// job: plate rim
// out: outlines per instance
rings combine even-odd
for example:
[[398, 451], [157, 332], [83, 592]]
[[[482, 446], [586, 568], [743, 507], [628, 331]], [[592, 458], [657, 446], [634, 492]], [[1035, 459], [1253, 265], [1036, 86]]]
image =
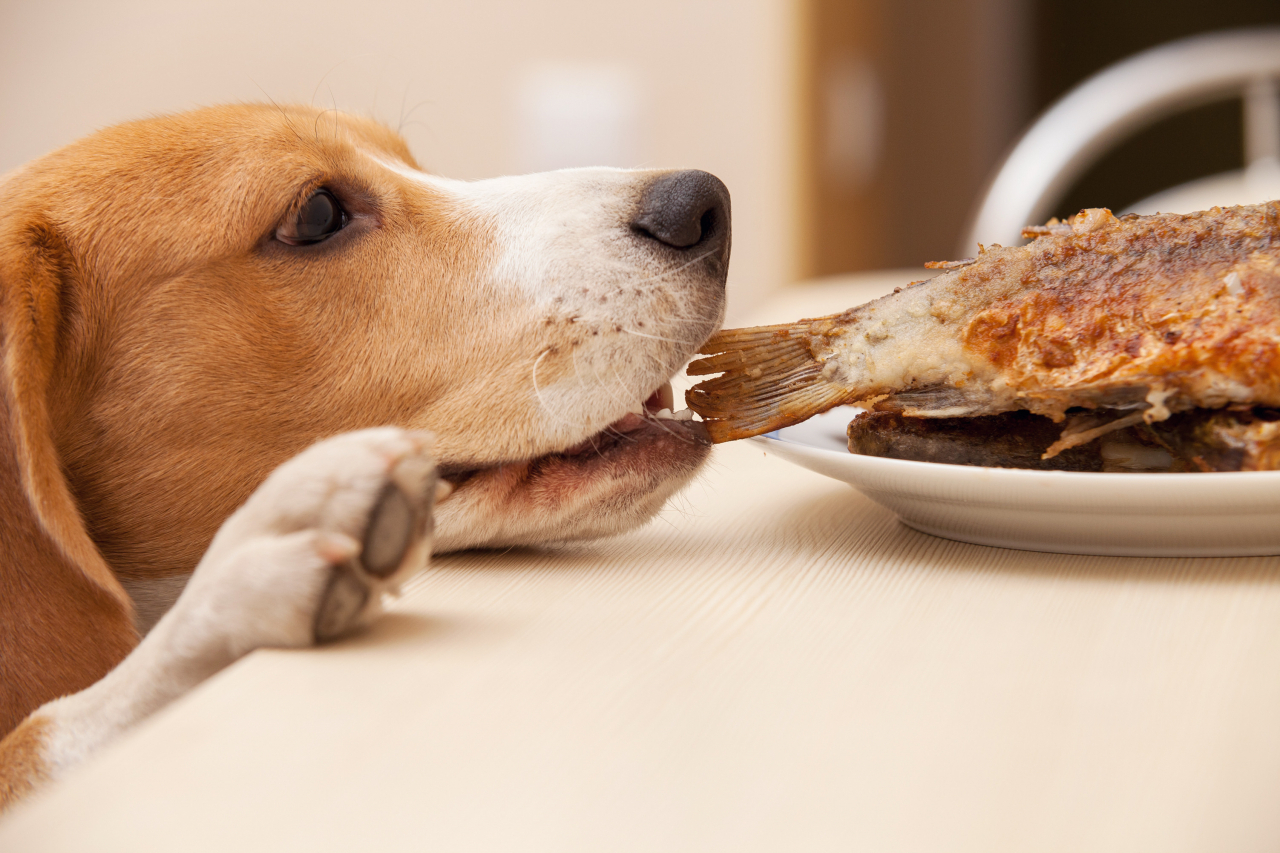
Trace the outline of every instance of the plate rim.
[[1254, 481], [1264, 478], [1280, 481], [1280, 471], [1190, 472], [1111, 472], [1045, 471], [1021, 468], [1008, 468], [900, 459], [837, 451], [779, 435], [787, 427], [752, 437], [748, 440], [768, 445], [781, 444], [804, 448], [808, 452], [841, 461], [852, 459], [862, 462], [902, 468], [906, 470], [930, 470], [946, 469], [951, 472], [982, 472], [983, 476], [1017, 479], [1037, 480], [1043, 477], [1060, 478], [1082, 482], [1108, 482], [1223, 483], [1237, 481], [1242, 477]]
[[[1087, 511], [1085, 502], [1094, 502], [1096, 510], [1139, 516], [1153, 513], [1195, 515], [1273, 514], [1280, 511], [1280, 471], [1184, 473], [1045, 471], [926, 462], [860, 455], [786, 437], [776, 431], [750, 439], [789, 461], [864, 491], [940, 502], [973, 503], [1031, 511]], [[949, 497], [939, 492], [964, 489], [966, 494]], [[997, 493], [1007, 488], [1017, 493], [1002, 500]]]
[[849, 486], [895, 514], [901, 523], [922, 533], [983, 546], [1076, 555], [1183, 558], [1280, 556], [1280, 472], [1141, 473], [1041, 471], [924, 462], [861, 455], [839, 450], [838, 437], [829, 421], [845, 421], [853, 415], [838, 409], [817, 417], [827, 419], [789, 436], [782, 431], [751, 438], [768, 453]]

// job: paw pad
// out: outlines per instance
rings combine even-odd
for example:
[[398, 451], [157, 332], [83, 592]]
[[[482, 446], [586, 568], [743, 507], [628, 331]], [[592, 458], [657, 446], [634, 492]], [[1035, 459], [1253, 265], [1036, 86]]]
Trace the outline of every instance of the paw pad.
[[321, 642], [337, 638], [349, 630], [367, 604], [370, 594], [369, 587], [357, 576], [350, 562], [337, 566], [321, 600], [321, 604], [316, 613], [314, 632], [316, 641]]
[[412, 542], [417, 525], [414, 505], [395, 483], [388, 483], [375, 503], [365, 533], [361, 550], [360, 559], [365, 572], [381, 579], [387, 578], [399, 568]]
[[333, 573], [316, 612], [314, 631], [317, 642], [334, 639], [349, 631], [365, 611], [371, 596], [377, 594], [386, 583], [403, 568], [415, 544], [429, 535], [432, 526], [431, 505], [436, 487], [434, 467], [406, 459], [398, 466], [373, 503], [368, 516], [359, 552], [335, 561]]

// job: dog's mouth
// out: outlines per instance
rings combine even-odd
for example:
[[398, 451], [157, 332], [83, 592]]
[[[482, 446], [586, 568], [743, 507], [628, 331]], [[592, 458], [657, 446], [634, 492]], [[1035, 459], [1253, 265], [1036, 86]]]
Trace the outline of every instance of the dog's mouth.
[[605, 428], [572, 446], [530, 459], [516, 460], [480, 467], [444, 464], [439, 467], [439, 477], [457, 488], [478, 475], [497, 470], [514, 473], [513, 469], [522, 469], [521, 474], [532, 475], [546, 468], [572, 466], [585, 470], [594, 466], [600, 466], [653, 449], [661, 449], [682, 456], [681, 450], [702, 453], [712, 445], [703, 423], [694, 419], [694, 413], [689, 408], [673, 411], [674, 395], [671, 383], [667, 380], [641, 403]]

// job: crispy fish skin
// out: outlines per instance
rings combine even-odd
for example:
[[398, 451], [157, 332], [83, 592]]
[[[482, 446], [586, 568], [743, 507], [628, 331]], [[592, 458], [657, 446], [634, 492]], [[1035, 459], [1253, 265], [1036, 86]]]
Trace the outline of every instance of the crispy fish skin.
[[[791, 425], [839, 404], [871, 405], [916, 417], [966, 417], [1026, 409], [1060, 423], [1069, 407], [1129, 411], [1129, 421], [1157, 422], [1177, 411], [1238, 405], [1280, 406], [1280, 201], [1190, 214], [1115, 217], [1105, 209], [1086, 210], [1066, 222], [1027, 230], [1035, 239], [1024, 247], [987, 247], [973, 262], [957, 262], [941, 275], [840, 314], [781, 325], [722, 331], [710, 339], [688, 371], [690, 375], [723, 374], [698, 385], [685, 395], [690, 407], [703, 417], [713, 442], [735, 440]], [[1078, 436], [1052, 452], [1089, 440]]]

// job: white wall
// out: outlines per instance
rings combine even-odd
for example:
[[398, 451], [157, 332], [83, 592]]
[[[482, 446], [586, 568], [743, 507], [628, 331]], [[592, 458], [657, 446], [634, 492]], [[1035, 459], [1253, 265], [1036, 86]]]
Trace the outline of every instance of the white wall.
[[38, 0], [0, 0], [0, 173], [103, 125], [151, 114], [229, 100], [303, 101], [375, 116], [401, 129], [424, 166], [452, 177], [477, 178], [593, 159], [615, 165], [700, 167], [719, 174], [733, 193], [735, 237], [730, 290], [733, 316], [767, 290], [792, 278], [794, 268], [797, 20], [791, 0], [543, 0], [490, 0], [352, 3], [335, 0], [289, 3], [266, 0]]

